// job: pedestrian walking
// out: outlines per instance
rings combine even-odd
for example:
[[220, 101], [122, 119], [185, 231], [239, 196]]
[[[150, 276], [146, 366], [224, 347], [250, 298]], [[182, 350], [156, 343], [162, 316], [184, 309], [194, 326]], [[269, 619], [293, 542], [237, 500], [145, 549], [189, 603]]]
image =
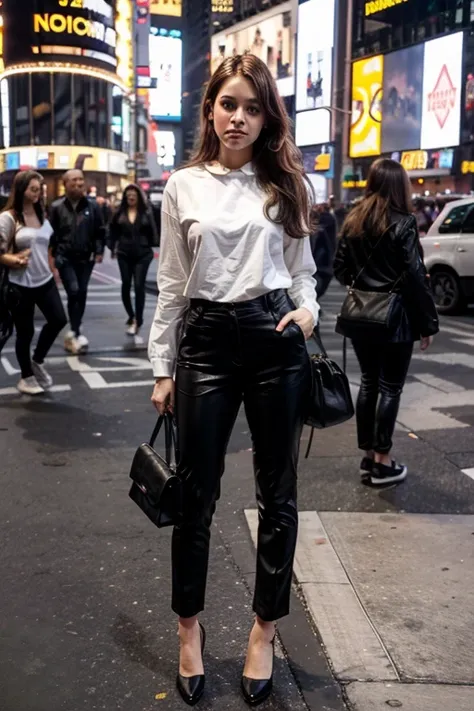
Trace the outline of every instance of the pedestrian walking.
[[[147, 273], [154, 256], [153, 247], [158, 244], [157, 231], [152, 211], [148, 207], [144, 196], [139, 186], [132, 184], [125, 189], [121, 203], [111, 220], [109, 231], [109, 246], [113, 257], [118, 259], [122, 282], [122, 300], [128, 317], [126, 334], [134, 338], [136, 346], [144, 343], [143, 339], [140, 333], [143, 323], [143, 316], [146, 296], [145, 287]], [[132, 279], [134, 284], [135, 298], [135, 310], [132, 305], [131, 296]]]
[[315, 207], [317, 219], [316, 231], [310, 236], [312, 255], [317, 266], [316, 287], [318, 301], [324, 296], [334, 275], [333, 266], [334, 259], [337, 246], [337, 229], [335, 217], [330, 212], [328, 204], [322, 204]]
[[50, 250], [53, 262], [58, 271], [68, 297], [68, 310], [70, 329], [65, 338], [64, 346], [67, 352], [76, 354], [88, 348], [89, 342], [86, 336], [80, 332], [86, 305], [88, 286], [94, 265], [102, 262], [105, 243], [105, 229], [101, 210], [96, 201], [85, 197], [85, 181], [83, 172], [75, 169], [66, 172], [63, 177], [65, 192], [65, 196], [53, 202], [50, 211], [50, 219], [53, 231], [50, 243]]
[[[423, 258], [416, 219], [412, 212], [410, 183], [406, 172], [400, 164], [390, 159], [380, 159], [374, 162], [369, 172], [365, 196], [353, 209], [344, 223], [334, 266], [336, 277], [341, 283], [364, 293], [357, 300], [364, 305], [360, 321], [353, 324], [351, 334], [345, 328], [337, 328], [344, 335], [350, 335], [361, 370], [361, 382], [356, 411], [359, 448], [365, 452], [360, 468], [362, 476], [370, 478], [372, 485], [388, 484], [405, 480], [408, 468], [392, 459], [392, 440], [402, 392], [412, 356], [414, 342], [419, 341], [424, 352], [439, 329], [437, 314]], [[382, 330], [375, 327], [384, 303], [389, 305], [387, 328]], [[370, 311], [370, 303], [379, 305]]]
[[[65, 313], [48, 258], [48, 248], [52, 230], [51, 224], [45, 217], [42, 202], [42, 176], [33, 170], [20, 171], [15, 177], [9, 199], [0, 217], [0, 262], [8, 268], [10, 286], [9, 303], [16, 331], [16, 354], [22, 377], [16, 386], [22, 394], [39, 395], [52, 386], [53, 382], [44, 365], [44, 361], [56, 338], [67, 322]], [[40, 309], [46, 319], [32, 357], [30, 350], [34, 335], [34, 319], [35, 305]]]
[[172, 608], [179, 617], [180, 658], [177, 685], [184, 700], [191, 705], [198, 701], [204, 689], [202, 650], [205, 637], [197, 616], [204, 609], [211, 523], [219, 493], [227, 445], [243, 401], [252, 437], [259, 517], [256, 582], [253, 607], [256, 617], [250, 636], [241, 687], [244, 698], [250, 705], [262, 702], [272, 689], [275, 621], [288, 614], [293, 562], [297, 533], [296, 472], [306, 399], [310, 391], [310, 364], [305, 342], [311, 335], [318, 316], [312, 255], [309, 241], [310, 201], [301, 158], [292, 139], [288, 116], [267, 66], [255, 56], [247, 54], [225, 59], [210, 79], [202, 105], [200, 143], [195, 157], [186, 168], [172, 174], [163, 194], [158, 306], [150, 335], [149, 354], [156, 380], [152, 400], [159, 411], [174, 410], [177, 423], [179, 460], [177, 469], [184, 488], [184, 516], [182, 524], [174, 528], [172, 547]]

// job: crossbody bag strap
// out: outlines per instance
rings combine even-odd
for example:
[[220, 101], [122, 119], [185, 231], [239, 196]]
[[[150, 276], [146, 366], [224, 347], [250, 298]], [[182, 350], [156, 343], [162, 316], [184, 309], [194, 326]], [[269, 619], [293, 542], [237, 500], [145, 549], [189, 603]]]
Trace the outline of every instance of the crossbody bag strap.
[[160, 431], [164, 421], [164, 416], [160, 415], [155, 426], [150, 439], [149, 444], [152, 447], [154, 447], [157, 437]]

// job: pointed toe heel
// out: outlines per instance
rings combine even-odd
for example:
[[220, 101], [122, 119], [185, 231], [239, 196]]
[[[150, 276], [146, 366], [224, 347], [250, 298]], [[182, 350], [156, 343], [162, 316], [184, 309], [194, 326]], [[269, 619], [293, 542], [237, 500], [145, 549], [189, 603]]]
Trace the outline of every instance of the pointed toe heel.
[[251, 706], [257, 706], [266, 700], [269, 696], [273, 687], [273, 674], [270, 679], [260, 680], [251, 679], [245, 676], [242, 676], [241, 683], [241, 689], [244, 700]]
[[[188, 705], [193, 706], [197, 704], [203, 695], [205, 684], [205, 674], [186, 677], [178, 673], [176, 683], [177, 688], [184, 702]], [[206, 635], [204, 627], [199, 623], [201, 638], [201, 651], [203, 654], [206, 640]]]

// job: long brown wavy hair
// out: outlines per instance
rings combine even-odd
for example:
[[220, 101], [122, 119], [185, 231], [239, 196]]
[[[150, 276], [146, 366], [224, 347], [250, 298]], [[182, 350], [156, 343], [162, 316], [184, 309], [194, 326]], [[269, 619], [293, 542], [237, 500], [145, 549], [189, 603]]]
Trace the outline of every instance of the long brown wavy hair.
[[410, 182], [406, 172], [401, 164], [393, 160], [385, 158], [379, 158], [371, 165], [368, 176], [365, 195], [362, 199], [352, 210], [347, 217], [342, 228], [342, 233], [349, 237], [358, 237], [366, 235], [370, 237], [380, 237], [390, 225], [392, 211], [404, 214], [412, 213], [411, 190]]
[[[24, 197], [25, 193], [28, 188], [31, 181], [36, 180], [43, 184], [43, 176], [34, 170], [24, 170], [17, 173], [15, 176], [9, 198], [2, 211], [7, 211], [11, 210], [16, 221], [21, 224], [25, 225], [24, 214]], [[40, 223], [43, 224], [45, 216], [44, 211], [43, 201], [41, 197], [40, 200], [33, 206]]]
[[[304, 172], [301, 154], [294, 142], [290, 128], [290, 121], [272, 75], [264, 62], [252, 54], [248, 53], [225, 59], [210, 79], [201, 107], [200, 137], [197, 150], [186, 167], [197, 166], [219, 159], [220, 142], [210, 119], [210, 115], [222, 86], [229, 78], [240, 75], [249, 80], [253, 85], [265, 116], [265, 125], [253, 146], [253, 164], [258, 183], [268, 195], [264, 208], [265, 216], [277, 224], [282, 224], [289, 237], [300, 238], [305, 236], [312, 230], [312, 221], [310, 215], [312, 187]], [[277, 207], [276, 215], [270, 217], [269, 212], [272, 207]]]

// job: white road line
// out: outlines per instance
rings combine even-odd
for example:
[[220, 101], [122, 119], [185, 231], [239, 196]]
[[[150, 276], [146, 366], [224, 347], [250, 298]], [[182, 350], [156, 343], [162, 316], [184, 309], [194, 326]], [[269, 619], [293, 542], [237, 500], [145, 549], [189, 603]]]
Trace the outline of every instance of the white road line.
[[471, 468], [467, 469], [463, 469], [462, 472], [472, 479], [474, 480], [474, 468]]
[[[354, 679], [370, 681], [374, 679], [392, 681], [398, 680], [399, 676], [390, 659], [379, 636], [372, 625], [328, 536], [321, 520], [316, 512], [299, 512], [299, 530], [295, 561], [295, 574], [300, 584], [308, 606], [323, 640], [337, 676], [341, 679]], [[248, 525], [255, 545], [257, 540], [258, 516], [257, 510], [245, 510]]]
[[412, 377], [424, 384], [441, 391], [445, 393], [457, 393], [464, 392], [466, 389], [462, 386], [447, 380], [435, 376], [428, 373], [415, 373]]
[[1, 356], [1, 362], [6, 373], [6, 374], [10, 376], [13, 375], [20, 373], [20, 370], [16, 368], [11, 364], [9, 359], [5, 356]]

